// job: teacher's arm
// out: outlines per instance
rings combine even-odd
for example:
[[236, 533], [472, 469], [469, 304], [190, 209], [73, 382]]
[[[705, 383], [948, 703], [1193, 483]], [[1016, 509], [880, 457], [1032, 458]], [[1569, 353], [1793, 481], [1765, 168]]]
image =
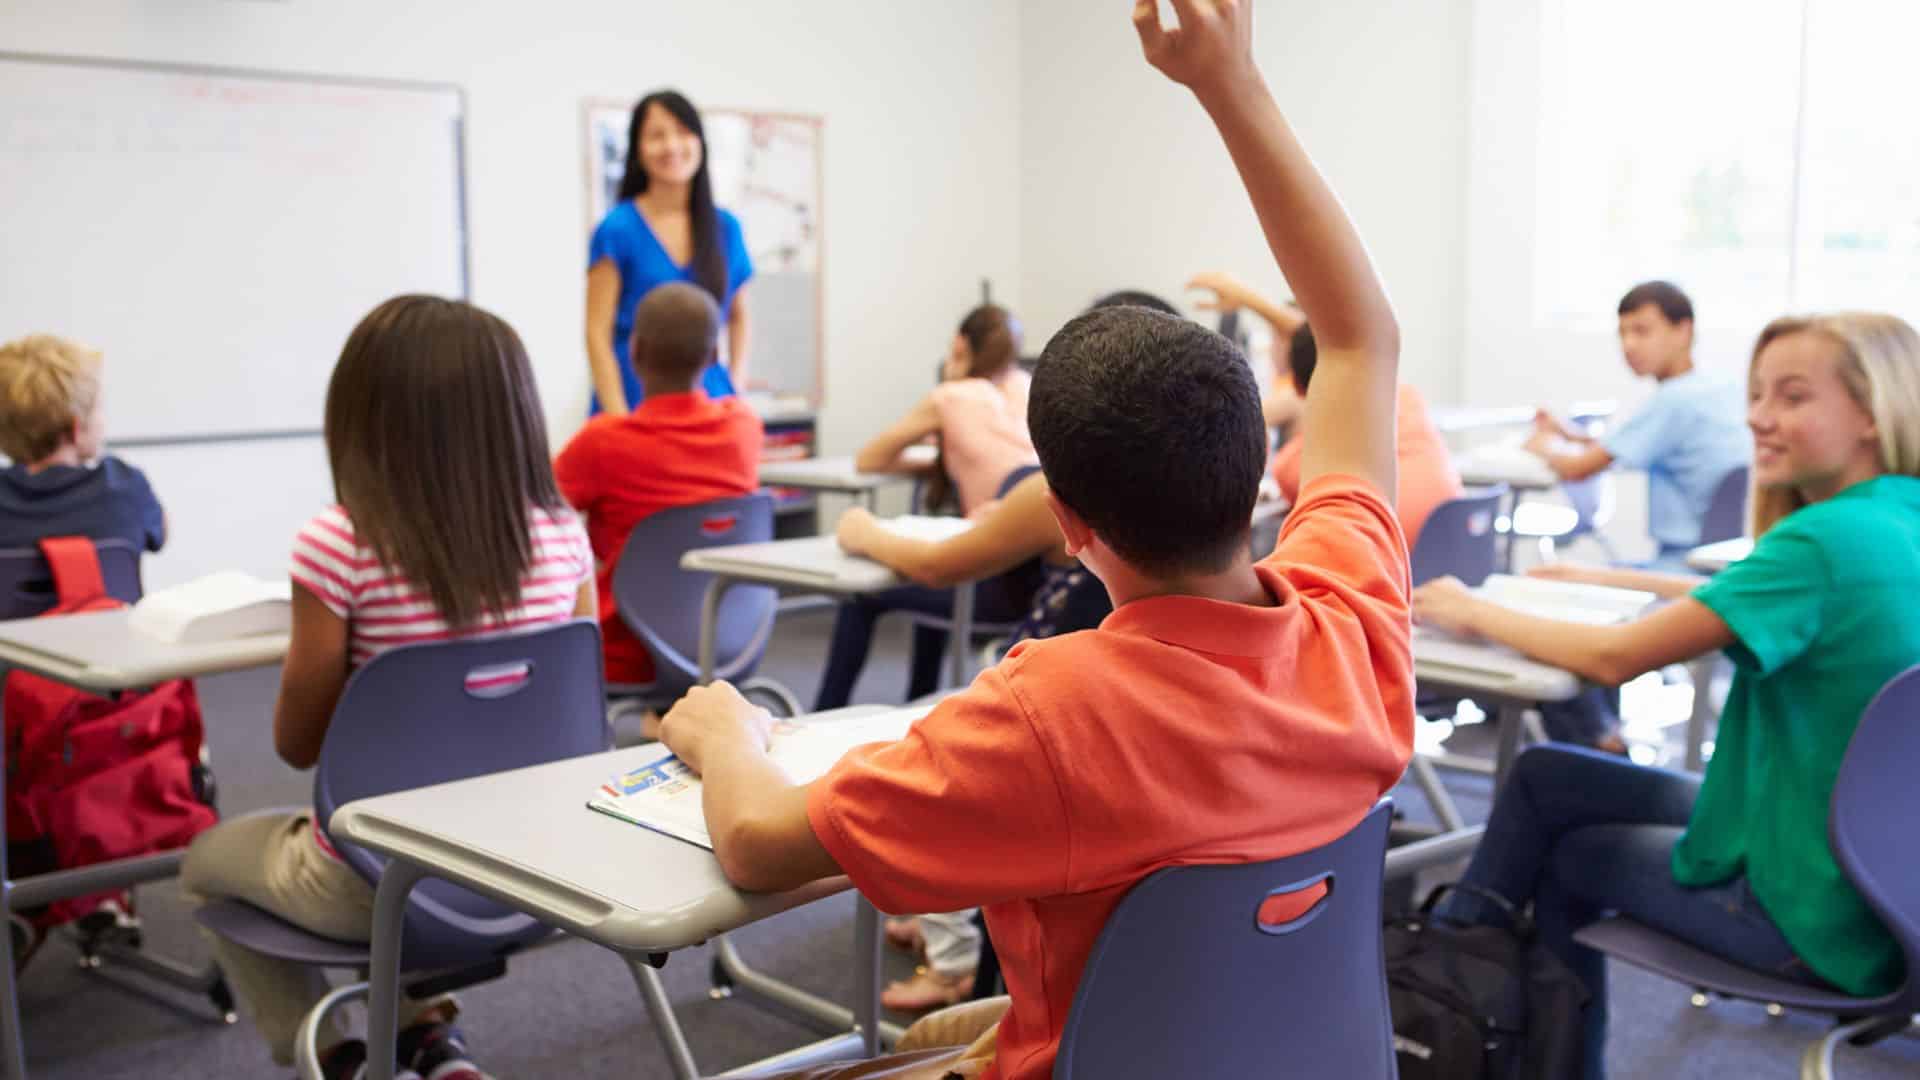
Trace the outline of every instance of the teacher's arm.
[[733, 294], [729, 311], [727, 328], [728, 342], [729, 374], [737, 389], [743, 393], [749, 389], [748, 360], [751, 337], [751, 317], [748, 301], [748, 287], [743, 283]]
[[627, 412], [628, 408], [618, 364], [612, 345], [617, 308], [622, 284], [620, 273], [612, 259], [604, 258], [592, 264], [587, 275], [586, 304], [586, 343], [593, 385], [602, 410], [608, 414], [619, 415]]

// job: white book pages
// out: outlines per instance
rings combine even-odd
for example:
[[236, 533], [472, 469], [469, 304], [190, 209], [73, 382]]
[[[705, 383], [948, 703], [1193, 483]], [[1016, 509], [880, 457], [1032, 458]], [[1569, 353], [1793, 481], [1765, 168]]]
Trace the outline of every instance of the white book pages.
[[173, 587], [148, 594], [132, 607], [128, 625], [145, 635], [169, 643], [201, 643], [290, 631], [290, 581], [266, 582], [239, 571], [222, 571]]

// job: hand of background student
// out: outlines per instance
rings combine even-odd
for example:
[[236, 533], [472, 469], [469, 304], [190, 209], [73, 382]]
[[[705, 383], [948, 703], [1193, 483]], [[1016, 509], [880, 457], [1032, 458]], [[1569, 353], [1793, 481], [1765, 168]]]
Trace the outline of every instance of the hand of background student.
[[1203, 98], [1217, 91], [1228, 90], [1260, 77], [1251, 55], [1252, 0], [1171, 0], [1179, 24], [1177, 28], [1162, 27], [1156, 0], [1137, 0], [1131, 14], [1147, 60], [1170, 79], [1188, 87]]
[[673, 706], [661, 721], [660, 740], [696, 773], [705, 773], [705, 764], [716, 751], [728, 746], [742, 746], [764, 751], [769, 744], [773, 720], [767, 711], [750, 703], [729, 682], [717, 681], [708, 685], [694, 687]]
[[839, 520], [836, 531], [836, 537], [841, 550], [854, 555], [866, 555], [871, 549], [870, 538], [878, 526], [875, 518], [867, 509], [855, 506], [845, 511]]
[[1462, 582], [1450, 575], [1427, 582], [1414, 590], [1411, 598], [1413, 616], [1416, 622], [1455, 634], [1472, 634], [1471, 622], [1475, 608], [1481, 603]]
[[1536, 428], [1529, 436], [1523, 444], [1524, 449], [1540, 457], [1544, 458], [1555, 452], [1564, 441], [1557, 433]]
[[1198, 309], [1208, 311], [1232, 312], [1254, 304], [1259, 298], [1258, 294], [1240, 280], [1225, 272], [1210, 271], [1197, 274], [1186, 283], [1186, 290], [1204, 292], [1212, 294], [1195, 302]]

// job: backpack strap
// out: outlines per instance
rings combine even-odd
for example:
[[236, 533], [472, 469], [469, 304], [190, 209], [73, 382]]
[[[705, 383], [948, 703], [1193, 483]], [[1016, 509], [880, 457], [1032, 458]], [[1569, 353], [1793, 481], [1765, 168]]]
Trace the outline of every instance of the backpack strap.
[[75, 610], [79, 606], [108, 598], [97, 551], [92, 540], [85, 537], [67, 536], [40, 539], [38, 545], [51, 570], [60, 609]]

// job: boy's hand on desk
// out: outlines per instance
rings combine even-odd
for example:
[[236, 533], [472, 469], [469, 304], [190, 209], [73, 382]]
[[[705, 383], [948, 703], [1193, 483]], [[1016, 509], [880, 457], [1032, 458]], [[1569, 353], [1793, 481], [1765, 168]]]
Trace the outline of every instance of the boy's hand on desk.
[[1473, 633], [1471, 624], [1474, 611], [1482, 602], [1457, 578], [1446, 576], [1431, 581], [1415, 589], [1411, 596], [1413, 616], [1416, 622], [1451, 633], [1464, 635]]
[[1170, 79], [1187, 86], [1201, 96], [1241, 85], [1245, 80], [1258, 80], [1251, 49], [1251, 0], [1171, 0], [1179, 25], [1171, 29], [1162, 27], [1156, 0], [1137, 0], [1131, 14], [1147, 60]]
[[836, 535], [839, 546], [850, 555], [866, 555], [871, 547], [870, 536], [878, 527], [872, 514], [863, 507], [853, 507], [844, 512], [838, 523]]
[[661, 723], [660, 740], [677, 756], [697, 773], [705, 773], [705, 764], [713, 754], [729, 747], [747, 747], [763, 752], [769, 744], [772, 724], [771, 714], [749, 702], [729, 682], [717, 681], [709, 685], [694, 687], [672, 707]]

